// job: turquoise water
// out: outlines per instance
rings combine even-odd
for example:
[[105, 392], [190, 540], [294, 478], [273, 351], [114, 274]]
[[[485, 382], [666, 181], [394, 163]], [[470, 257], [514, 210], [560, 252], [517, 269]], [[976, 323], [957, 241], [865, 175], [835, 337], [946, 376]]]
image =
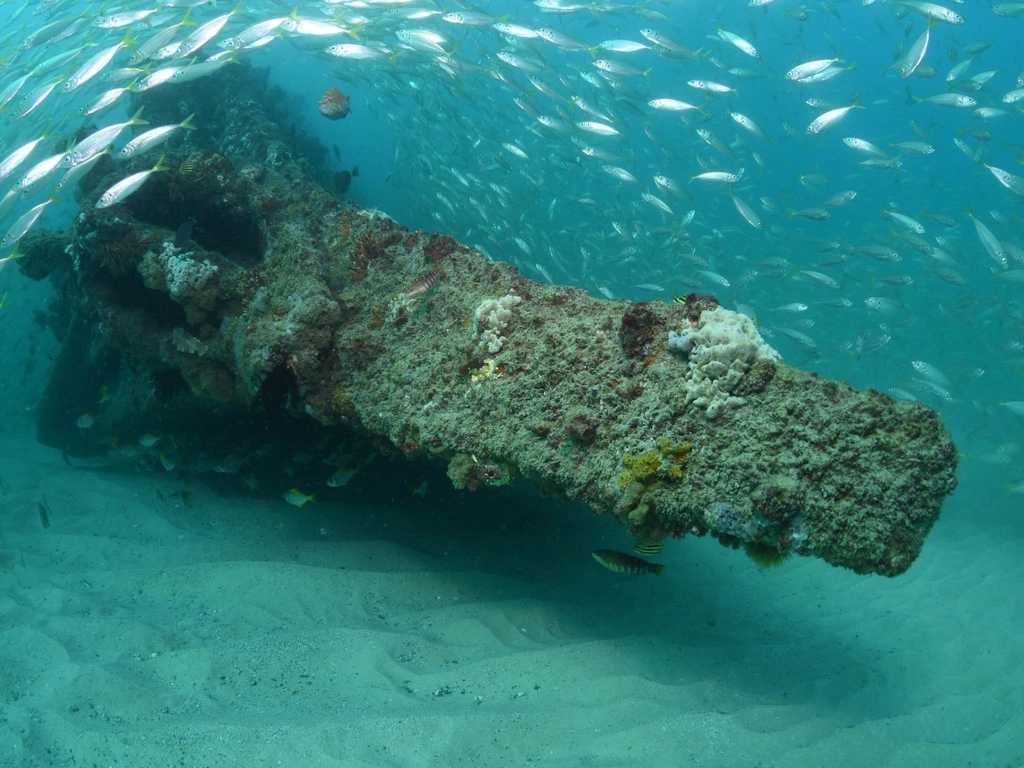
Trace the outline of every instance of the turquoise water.
[[[929, 27], [926, 4], [776, 1], [754, 9], [743, 3], [566, 3], [480, 3], [472, 8], [428, 2], [300, 4], [298, 16], [340, 24], [351, 32], [324, 39], [278, 27], [274, 40], [237, 58], [271, 70], [271, 80], [294, 96], [293, 118], [332, 149], [325, 175], [360, 166], [345, 199], [382, 210], [404, 225], [445, 232], [534, 279], [582, 287], [599, 297], [665, 301], [688, 292], [715, 293], [724, 305], [756, 317], [761, 333], [792, 365], [906, 398], [918, 398], [938, 411], [962, 454], [958, 494], [950, 499], [912, 582], [919, 591], [896, 600], [912, 635], [918, 618], [923, 649], [901, 644], [896, 654], [934, 653], [945, 669], [920, 668], [899, 683], [911, 712], [923, 712], [942, 696], [944, 675], [978, 667], [978, 691], [960, 680], [948, 716], [929, 712], [934, 732], [887, 733], [878, 740], [909, 759], [956, 766], [970, 746], [944, 758], [913, 746], [955, 732], [960, 746], [978, 740], [977, 765], [1020, 765], [1021, 753], [992, 736], [1014, 723], [994, 713], [1021, 707], [1019, 679], [1000, 667], [1020, 649], [1021, 622], [1019, 570], [1002, 570], [1020, 561], [1024, 486], [1024, 118], [1014, 92], [1024, 86], [1024, 21], [1015, 4], [947, 3], [965, 23], [936, 22], [914, 73], [902, 78], [898, 67]], [[98, 76], [70, 94], [62, 85], [88, 58], [121, 40], [126, 28], [103, 30], [84, 25], [67, 40], [14, 51], [33, 31], [88, 10], [92, 17], [118, 11], [115, 7], [59, 2], [43, 6], [6, 3], [0, 91], [56, 57], [82, 47], [81, 54], [25, 81], [0, 115], [0, 158], [46, 134], [28, 160], [0, 184], [3, 196], [35, 163], [59, 151], [86, 120], [77, 111], [112, 85]], [[29, 419], [56, 344], [31, 316], [53, 297], [47, 284], [29, 284], [9, 262], [0, 273], [4, 392], [9, 442], [32, 441]], [[900, 582], [857, 581], [806, 569], [777, 585], [788, 596], [813, 582], [815, 589], [865, 590], [884, 604]], [[290, 14], [293, 8], [253, 1], [195, 55], [198, 64], [253, 23]], [[815, 717], [849, 725], [894, 718], [892, 707], [859, 702], [853, 714], [825, 695], [814, 699]], [[662, 764], [631, 756], [628, 737], [587, 755], [599, 765]], [[317, 100], [331, 86], [351, 95], [352, 113], [330, 122], [317, 112]], [[861, 670], [839, 646], [814, 637], [819, 672], [834, 660], [853, 677]], [[855, 743], [833, 754], [825, 737], [821, 751], [804, 752], [805, 764], [860, 764]], [[49, 195], [53, 180], [5, 211], [0, 236]], [[982, 614], [977, 633], [999, 645], [956, 646], [962, 618], [973, 606]], [[835, 77], [823, 82], [798, 82], [785, 75], [799, 64], [827, 60]], [[59, 228], [74, 214], [71, 195], [43, 210], [36, 228]], [[946, 561], [956, 574], [948, 604], [929, 598], [928, 575], [938, 580]], [[164, 9], [136, 32], [139, 44], [182, 17], [182, 10]], [[367, 61], [324, 53], [336, 43], [364, 45], [381, 56]], [[968, 709], [974, 693], [991, 705], [961, 733], [955, 712]], [[50, 82], [56, 88], [36, 109], [16, 120], [25, 95]], [[758, 665], [749, 645], [728, 679], [748, 679]], [[816, 117], [842, 107], [854, 107], [824, 131], [808, 131]], [[127, 118], [120, 103], [88, 119], [98, 128]], [[194, 8], [190, 17], [202, 23], [231, 10], [223, 5]], [[956, 108], [927, 101], [945, 93], [975, 102]], [[709, 741], [691, 745], [707, 764], [719, 764]], [[488, 13], [469, 24], [444, 19], [444, 13]], [[657, 637], [672, 635], [672, 616], [657, 615]], [[650, 105], [669, 98], [695, 107], [678, 112]], [[707, 711], [731, 710], [718, 688]], [[121, 50], [102, 71], [126, 65], [131, 50]], [[686, 573], [684, 546], [671, 554], [678, 573]], [[779, 643], [805, 652], [797, 630]], [[719, 84], [722, 94], [689, 85], [691, 80]], [[767, 676], [766, 687], [785, 688], [782, 673]], [[610, 41], [631, 41], [644, 47], [627, 53]], [[754, 759], [774, 764], [768, 741]], [[695, 178], [703, 174], [733, 174], [733, 182]], [[712, 600], [732, 604], [745, 598], [719, 592]], [[715, 645], [714, 633], [704, 629], [699, 642]], [[744, 128], [733, 114], [752, 120], [758, 129]], [[595, 577], [587, 589], [610, 588]], [[795, 620], [814, 625], [813, 611]], [[502, 32], [493, 22], [523, 27]]]

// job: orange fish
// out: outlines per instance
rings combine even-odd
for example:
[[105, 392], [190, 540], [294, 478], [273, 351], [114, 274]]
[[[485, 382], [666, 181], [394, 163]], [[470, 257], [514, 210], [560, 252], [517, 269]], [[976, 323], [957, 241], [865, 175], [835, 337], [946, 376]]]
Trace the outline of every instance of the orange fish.
[[350, 113], [350, 106], [349, 97], [345, 95], [339, 90], [332, 87], [327, 90], [322, 96], [319, 101], [319, 108], [322, 115], [331, 120], [336, 120], [344, 118]]

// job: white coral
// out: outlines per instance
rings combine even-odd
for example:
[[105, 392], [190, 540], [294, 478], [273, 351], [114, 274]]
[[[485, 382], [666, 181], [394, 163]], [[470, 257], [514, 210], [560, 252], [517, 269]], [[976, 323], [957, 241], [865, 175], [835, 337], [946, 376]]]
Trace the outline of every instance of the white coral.
[[474, 327], [475, 333], [481, 345], [485, 345], [488, 352], [494, 354], [500, 352], [507, 338], [500, 333], [507, 327], [508, 320], [512, 317], [512, 308], [519, 304], [522, 298], [511, 292], [499, 299], [488, 299], [482, 302], [474, 313]]
[[712, 420], [725, 408], [741, 405], [744, 399], [730, 395], [732, 391], [750, 368], [757, 363], [765, 361], [780, 362], [782, 357], [763, 340], [751, 320], [745, 315], [719, 307], [701, 313], [697, 330], [687, 330], [687, 336], [694, 346], [688, 358], [685, 378], [686, 402], [706, 409], [706, 416]]
[[191, 253], [175, 253], [166, 248], [159, 258], [164, 262], [165, 270], [165, 282], [171, 296], [177, 299], [185, 299], [202, 290], [219, 269], [207, 260], [197, 261], [191, 258]]

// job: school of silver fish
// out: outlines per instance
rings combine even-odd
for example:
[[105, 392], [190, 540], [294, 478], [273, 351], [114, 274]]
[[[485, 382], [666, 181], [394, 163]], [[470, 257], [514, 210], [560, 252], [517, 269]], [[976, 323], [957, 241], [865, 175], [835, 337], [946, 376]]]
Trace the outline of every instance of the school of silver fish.
[[[378, 174], [403, 190], [406, 210], [391, 212], [403, 223], [444, 231], [538, 280], [577, 285], [609, 298], [670, 300], [674, 294], [705, 291], [754, 318], [771, 343], [794, 362], [862, 386], [879, 382], [896, 398], [918, 398], [939, 409], [957, 438], [972, 434], [981, 462], [1006, 466], [1008, 489], [1020, 493], [1022, 444], [1011, 435], [1024, 424], [1024, 230], [1021, 225], [1024, 186], [1024, 73], [1009, 70], [1023, 30], [1024, 3], [944, 4], [915, 0], [753, 0], [723, 5], [650, 0], [544, 0], [471, 4], [455, 0], [339, 0], [280, 4], [267, 0], [245, 0], [229, 10], [206, 0], [156, 0], [126, 4], [47, 0], [0, 4], [7, 21], [0, 42], [0, 267], [18, 256], [17, 242], [61, 205], [60, 196], [103, 156], [136, 157], [193, 128], [191, 115], [178, 125], [148, 126], [144, 113], [126, 116], [128, 94], [204, 78], [261, 52], [257, 65], [274, 67], [277, 56], [303, 56], [310, 70], [349, 87], [370, 108], [356, 118], [387, 122], [394, 141], [393, 156], [378, 159]], [[116, 206], [164, 168], [161, 160], [107, 189], [98, 206]], [[89, 123], [101, 126], [76, 142], [70, 139]]]

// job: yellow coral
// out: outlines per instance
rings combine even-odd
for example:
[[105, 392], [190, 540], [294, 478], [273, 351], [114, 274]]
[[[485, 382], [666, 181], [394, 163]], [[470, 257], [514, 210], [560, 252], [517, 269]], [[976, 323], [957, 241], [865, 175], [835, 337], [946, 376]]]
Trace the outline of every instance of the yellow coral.
[[658, 442], [659, 450], [663, 456], [674, 464], [678, 466], [684, 463], [690, 456], [692, 452], [693, 446], [691, 442], [687, 441], [676, 443], [666, 437], [661, 437]]
[[658, 442], [658, 450], [648, 450], [636, 455], [624, 454], [623, 459], [626, 469], [620, 473], [618, 480], [621, 488], [625, 488], [634, 481], [647, 485], [659, 477], [667, 481], [674, 482], [682, 479], [682, 466], [692, 454], [693, 445], [688, 441], [677, 443], [663, 436]]
[[677, 464], [672, 464], [664, 468], [663, 473], [665, 479], [672, 481], [679, 481], [682, 477], [682, 468]]
[[657, 452], [652, 449], [636, 455], [632, 455], [627, 453], [623, 455], [623, 462], [627, 468], [619, 476], [620, 487], [624, 488], [635, 480], [642, 483], [646, 483], [652, 478], [656, 476], [661, 465], [661, 460]]

